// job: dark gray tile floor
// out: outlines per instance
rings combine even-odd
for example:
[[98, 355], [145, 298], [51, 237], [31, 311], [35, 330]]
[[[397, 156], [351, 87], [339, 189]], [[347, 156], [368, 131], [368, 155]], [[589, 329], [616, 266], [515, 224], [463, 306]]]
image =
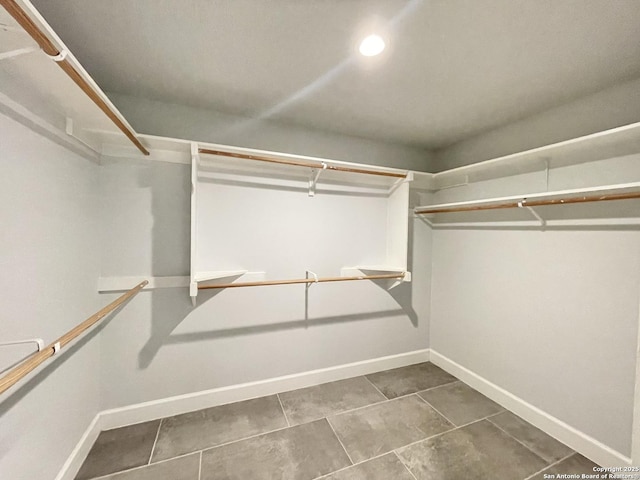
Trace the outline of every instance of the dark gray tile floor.
[[295, 425], [326, 417], [334, 414], [388, 400], [364, 376], [349, 379], [301, 389], [279, 394], [285, 413], [291, 425]]
[[504, 409], [495, 403], [462, 382], [456, 382], [424, 391], [418, 394], [456, 426], [461, 426], [480, 418], [484, 418], [503, 411]]
[[147, 464], [149, 460], [161, 420], [157, 420], [106, 431], [100, 434], [78, 474], [75, 480], [85, 480]]
[[461, 479], [522, 480], [542, 479], [547, 474], [591, 473], [594, 464], [430, 363], [424, 363], [222, 406], [102, 432], [75, 479], [150, 480], [281, 480], [457, 480]]
[[277, 429], [286, 427], [287, 423], [276, 395], [234, 403], [179, 415], [163, 419], [151, 460], [153, 462], [204, 449]]

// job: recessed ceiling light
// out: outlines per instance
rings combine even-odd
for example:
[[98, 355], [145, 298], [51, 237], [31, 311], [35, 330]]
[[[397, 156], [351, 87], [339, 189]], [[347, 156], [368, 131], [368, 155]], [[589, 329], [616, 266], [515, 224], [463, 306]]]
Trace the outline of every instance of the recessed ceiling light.
[[362, 40], [359, 49], [360, 53], [365, 56], [375, 56], [379, 54], [383, 51], [385, 47], [385, 43], [383, 39], [378, 35], [373, 34], [368, 36]]

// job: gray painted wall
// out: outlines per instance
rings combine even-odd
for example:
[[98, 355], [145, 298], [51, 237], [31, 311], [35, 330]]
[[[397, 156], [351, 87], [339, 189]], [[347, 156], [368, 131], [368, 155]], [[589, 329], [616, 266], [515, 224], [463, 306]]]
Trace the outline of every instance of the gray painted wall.
[[[0, 142], [2, 146], [2, 174], [0, 178], [0, 223], [2, 227], [0, 238], [0, 279], [2, 320], [0, 324], [0, 338], [4, 341], [41, 336], [48, 344], [96, 311], [103, 300], [96, 294], [96, 278], [99, 272], [97, 234], [99, 222], [97, 204], [98, 166], [35, 133], [5, 116], [0, 115]], [[64, 349], [58, 356], [0, 398], [0, 476], [4, 479], [49, 479], [55, 476], [98, 411], [100, 341], [90, 334], [85, 339]], [[8, 367], [33, 351], [31, 347], [0, 348], [0, 367]]]
[[[430, 274], [430, 230], [420, 223], [411, 234], [412, 243], [416, 245], [411, 262], [414, 280], [388, 292], [371, 282], [353, 282], [317, 285], [310, 288], [308, 320], [305, 319], [305, 288], [301, 285], [236, 289], [199, 293], [197, 308], [192, 308], [187, 289], [166, 289], [143, 293], [103, 330], [102, 336], [102, 409], [110, 408], [187, 393], [428, 348]], [[141, 160], [105, 159], [101, 167], [100, 184], [102, 231], [102, 275], [186, 275], [189, 271], [189, 218], [190, 170], [189, 166]], [[279, 210], [273, 222], [283, 222], [283, 235], [298, 228], [294, 213], [303, 205], [314, 204], [306, 213], [318, 219], [318, 228], [333, 220], [331, 245], [336, 247], [336, 260], [353, 246], [348, 244], [354, 237], [377, 236], [368, 223], [362, 224], [350, 213], [367, 199], [353, 197], [309, 198], [306, 192], [283, 192], [290, 205]], [[287, 255], [277, 271], [268, 271], [269, 278], [292, 278], [304, 275], [303, 265], [310, 260], [309, 243], [301, 244], [274, 255]], [[259, 206], [260, 191], [243, 198], [240, 194], [232, 201], [199, 206], [217, 217], [235, 217], [247, 206]], [[229, 261], [241, 261], [246, 254], [239, 243], [236, 247], [226, 244]], [[358, 242], [358, 248], [365, 252], [379, 247], [376, 239], [369, 244]], [[319, 268], [331, 268], [334, 275], [340, 270], [333, 263]], [[260, 231], [254, 231], [256, 246], [260, 249]], [[219, 235], [226, 235], [225, 223], [220, 221]], [[336, 211], [335, 203], [344, 205], [344, 211]], [[347, 242], [346, 248], [340, 249], [340, 242]], [[338, 220], [343, 228], [333, 225]]]
[[343, 135], [260, 119], [252, 119], [215, 112], [210, 110], [165, 103], [112, 93], [108, 96], [136, 130], [141, 133], [252, 148], [338, 160], [387, 166], [420, 171], [431, 171], [431, 154], [428, 150], [357, 137]]
[[[631, 454], [631, 437], [640, 297], [640, 229], [619, 227], [597, 228], [576, 227], [539, 229], [524, 229], [511, 226], [478, 228], [436, 229], [433, 235], [433, 256], [431, 348], [517, 396], [627, 456]], [[637, 155], [621, 159], [553, 170], [550, 175], [552, 189], [586, 186], [600, 183], [614, 173], [615, 180], [639, 181], [640, 171]], [[444, 191], [435, 195], [437, 202], [522, 193], [525, 183], [529, 192], [545, 190], [544, 175], [534, 173]], [[545, 218], [578, 218], [582, 215], [610, 216], [612, 207], [621, 214], [638, 216], [638, 202], [626, 208], [619, 201], [600, 205], [549, 207], [538, 211]], [[450, 220], [481, 222], [489, 213], [475, 213]], [[521, 220], [531, 219], [521, 211]]]
[[435, 152], [431, 164], [432, 172], [437, 172], [463, 165], [498, 157], [621, 126], [640, 121], [640, 79], [636, 79], [574, 101], [489, 131]]

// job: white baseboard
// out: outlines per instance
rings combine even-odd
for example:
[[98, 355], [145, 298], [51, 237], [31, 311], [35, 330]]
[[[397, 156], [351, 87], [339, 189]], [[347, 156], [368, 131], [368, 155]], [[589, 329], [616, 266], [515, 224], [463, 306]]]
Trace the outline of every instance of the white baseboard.
[[367, 374], [422, 362], [429, 361], [429, 350], [425, 349], [316, 370], [258, 381], [186, 394], [114, 409], [104, 411], [100, 413], [102, 429], [108, 429], [161, 418], [210, 407], [259, 397]]
[[90, 424], [66, 461], [55, 479], [56, 480], [73, 480], [80, 469], [91, 448], [96, 440], [102, 429], [100, 422], [100, 414], [98, 414]]
[[98, 414], [85, 433], [58, 475], [55, 480], [73, 480], [101, 430], [105, 430], [157, 419], [201, 409], [254, 398], [363, 375], [428, 361], [431, 352], [427, 349], [410, 352], [331, 367], [253, 382], [191, 393], [103, 411]]
[[474, 372], [442, 355], [431, 349], [430, 361], [494, 401], [573, 449], [601, 466], [608, 467], [631, 465], [631, 459], [584, 433], [556, 418], [480, 376]]

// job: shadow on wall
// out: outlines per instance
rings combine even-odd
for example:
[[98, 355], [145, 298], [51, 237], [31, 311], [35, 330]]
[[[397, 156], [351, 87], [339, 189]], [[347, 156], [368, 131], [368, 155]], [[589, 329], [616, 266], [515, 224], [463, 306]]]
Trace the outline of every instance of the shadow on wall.
[[55, 370], [63, 365], [105, 328], [112, 318], [116, 316], [132, 299], [131, 298], [104, 318], [100, 324], [80, 338], [71, 345], [64, 348], [56, 355], [46, 360], [44, 366], [27, 380], [17, 386], [11, 388], [2, 394], [2, 398], [0, 404], [0, 418], [6, 414], [27, 395], [50, 376]]
[[[413, 295], [414, 281], [413, 282], [403, 282], [399, 285], [387, 291], [403, 310], [405, 314], [409, 317], [414, 327], [418, 328], [418, 315], [413, 306]], [[416, 271], [414, 263], [414, 235], [415, 231], [413, 222], [408, 220], [408, 236], [407, 259], [407, 267], [412, 273], [414, 280]], [[386, 289], [385, 282], [373, 281], [378, 285]]]
[[[151, 296], [151, 334], [138, 356], [138, 366], [143, 369], [149, 366], [163, 345], [200, 341], [211, 339], [270, 332], [316, 325], [360, 321], [394, 316], [407, 315], [414, 327], [418, 328], [418, 316], [412, 305], [412, 283], [403, 283], [388, 291], [388, 281], [382, 280], [373, 282], [389, 293], [399, 305], [398, 309], [346, 315], [291, 320], [263, 325], [253, 325], [221, 330], [175, 335], [171, 333], [194, 311], [224, 290], [203, 290], [199, 293], [197, 306], [193, 308], [187, 289], [154, 290], [147, 293]], [[176, 182], [176, 169], [185, 169], [184, 165], [160, 166], [156, 164], [143, 169], [138, 181], [141, 186], [150, 190], [152, 195], [152, 214], [154, 223], [152, 233], [152, 276], [189, 275], [190, 255], [190, 195], [191, 189], [190, 176], [180, 171], [182, 182]], [[409, 266], [412, 262], [412, 229], [410, 225]]]
[[139, 368], [147, 368], [164, 345], [176, 344], [245, 335], [266, 333], [299, 328], [347, 322], [364, 321], [380, 318], [407, 315], [416, 329], [418, 325], [417, 314], [410, 304], [405, 308], [401, 302], [411, 301], [411, 288], [409, 283], [403, 283], [390, 291], [392, 295], [402, 308], [373, 312], [321, 317], [310, 319], [306, 318], [267, 324], [245, 326], [241, 327], [172, 335], [172, 333], [190, 313], [224, 290], [206, 290], [199, 293], [197, 306], [193, 308], [187, 289], [176, 289], [171, 292], [160, 290], [151, 291], [152, 317], [151, 335], [137, 357]]

